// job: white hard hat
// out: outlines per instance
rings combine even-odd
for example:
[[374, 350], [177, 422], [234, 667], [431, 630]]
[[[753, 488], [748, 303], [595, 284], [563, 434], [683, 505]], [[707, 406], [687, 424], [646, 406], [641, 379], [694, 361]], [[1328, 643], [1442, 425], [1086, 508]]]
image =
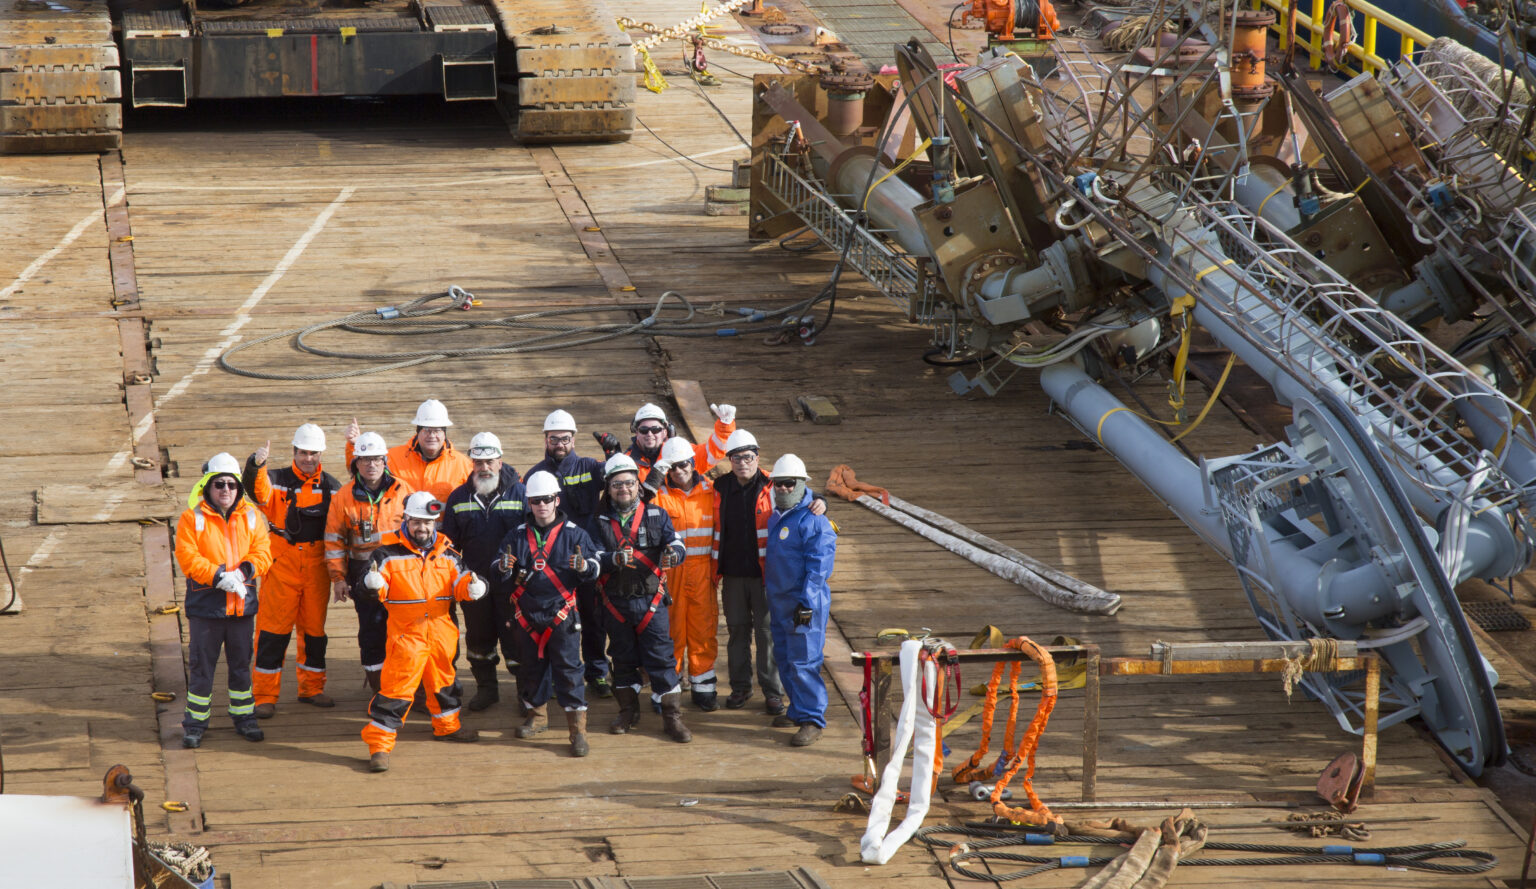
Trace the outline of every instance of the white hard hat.
[[726, 442], [726, 450], [728, 455], [740, 450], [749, 448], [758, 451], [758, 442], [752, 434], [742, 429], [736, 429], [728, 438]]
[[607, 460], [604, 467], [604, 479], [610, 478], [614, 475], [625, 472], [632, 472], [638, 474], [638, 466], [630, 456], [621, 452], [614, 455]]
[[661, 421], [664, 425], [666, 422], [666, 416], [664, 411], [658, 406], [652, 403], [646, 403], [637, 410], [632, 421], [632, 427], [637, 426], [644, 420], [651, 419]]
[[364, 432], [355, 439], [353, 454], [354, 459], [364, 457], [387, 457], [387, 446], [382, 436], [374, 432]]
[[427, 399], [421, 403], [413, 420], [413, 426], [422, 427], [446, 428], [453, 426], [445, 406], [439, 401], [435, 399]]
[[428, 492], [421, 491], [411, 494], [406, 500], [403, 511], [405, 516], [420, 519], [437, 520], [441, 515], [445, 505]]
[[660, 453], [661, 461], [670, 464], [689, 462], [695, 459], [695, 451], [693, 445], [681, 437], [671, 437], [664, 443]]
[[534, 473], [529, 477], [525, 487], [526, 497], [540, 497], [561, 494], [560, 486], [554, 475], [545, 471], [539, 471]]
[[543, 425], [543, 432], [556, 431], [569, 431], [574, 435], [577, 430], [576, 424], [571, 414], [563, 410], [556, 410], [547, 415]]
[[296, 429], [291, 445], [297, 449], [319, 452], [323, 452], [326, 448], [326, 437], [324, 431], [316, 424], [306, 423]]
[[804, 462], [794, 454], [784, 454], [775, 463], [770, 474], [776, 479], [797, 479], [808, 480], [809, 478]]
[[221, 452], [209, 459], [204, 467], [204, 475], [230, 474], [239, 477], [241, 473], [241, 467], [238, 461], [230, 454], [226, 452]]
[[491, 432], [482, 432], [475, 435], [471, 441], [468, 451], [468, 456], [472, 459], [485, 459], [502, 456], [503, 452], [499, 438]]

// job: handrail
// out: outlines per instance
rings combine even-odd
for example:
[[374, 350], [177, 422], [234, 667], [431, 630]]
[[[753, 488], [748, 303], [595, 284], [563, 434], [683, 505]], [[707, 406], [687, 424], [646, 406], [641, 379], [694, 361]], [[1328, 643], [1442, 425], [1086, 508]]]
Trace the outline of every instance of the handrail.
[[[1359, 43], [1351, 43], [1346, 48], [1347, 55], [1359, 60], [1362, 68], [1358, 71], [1341, 66], [1352, 75], [1371, 68], [1385, 72], [1391, 64], [1377, 54], [1378, 26], [1384, 26], [1399, 36], [1399, 57], [1410, 57], [1417, 46], [1432, 43], [1433, 36], [1411, 24], [1363, 0], [1339, 0], [1352, 10], [1363, 14], [1364, 22]], [[1297, 9], [1296, 22], [1298, 33], [1309, 33], [1308, 47], [1311, 69], [1320, 69], [1323, 61], [1322, 45], [1326, 0], [1310, 0], [1311, 15]], [[1270, 27], [1280, 34], [1280, 49], [1288, 49], [1289, 34], [1286, 29], [1286, 17], [1291, 0], [1253, 0], [1254, 9], [1268, 7], [1277, 11], [1277, 21]], [[1299, 4], [1304, 0], [1293, 0]]]

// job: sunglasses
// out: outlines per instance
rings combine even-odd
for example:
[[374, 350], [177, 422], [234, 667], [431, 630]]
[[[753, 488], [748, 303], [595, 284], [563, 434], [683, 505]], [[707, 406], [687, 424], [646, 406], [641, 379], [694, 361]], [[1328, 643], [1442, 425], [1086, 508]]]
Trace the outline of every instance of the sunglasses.
[[240, 488], [240, 483], [235, 481], [223, 480], [210, 482], [210, 487], [217, 489], [231, 490]]
[[552, 503], [557, 499], [557, 495], [548, 495], [550, 496], [529, 497], [528, 502], [533, 505], [543, 505]]
[[654, 427], [641, 427], [637, 428], [637, 433], [650, 435], [659, 434], [665, 431], [665, 427], [658, 426]]
[[791, 490], [802, 480], [796, 479], [789, 480], [776, 480], [772, 482], [772, 486], [776, 489]]

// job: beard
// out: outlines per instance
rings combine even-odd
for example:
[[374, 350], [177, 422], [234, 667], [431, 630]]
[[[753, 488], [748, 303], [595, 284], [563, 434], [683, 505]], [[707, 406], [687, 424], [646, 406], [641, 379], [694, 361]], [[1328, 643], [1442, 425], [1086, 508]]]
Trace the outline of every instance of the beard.
[[416, 535], [412, 535], [412, 539], [421, 550], [428, 550], [435, 541], [436, 531], [430, 531], [423, 534]]
[[487, 477], [483, 477], [476, 475], [472, 480], [476, 493], [481, 496], [488, 496], [496, 492], [500, 485], [500, 481], [499, 477], [494, 475]]

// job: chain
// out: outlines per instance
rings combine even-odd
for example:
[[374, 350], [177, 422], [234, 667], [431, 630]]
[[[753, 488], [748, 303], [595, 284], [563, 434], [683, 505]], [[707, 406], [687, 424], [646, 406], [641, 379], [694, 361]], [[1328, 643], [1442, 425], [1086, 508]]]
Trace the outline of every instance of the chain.
[[[825, 74], [825, 69], [807, 62], [733, 44], [712, 37], [695, 37], [701, 44], [707, 47], [810, 74]], [[663, 40], [681, 38], [682, 34], [668, 36], [669, 32], [677, 30], [681, 25], [665, 30], [654, 24], [622, 17], [617, 20], [619, 27], [646, 31], [654, 36], [633, 45], [643, 52]]]
[[[751, 0], [728, 0], [717, 7], [703, 11], [667, 29], [658, 29], [653, 26], [636, 26], [652, 32], [651, 36], [635, 44], [637, 48], [650, 48], [662, 42], [679, 38], [688, 32], [722, 15], [735, 10], [747, 4]], [[626, 19], [619, 19], [622, 24]]]

